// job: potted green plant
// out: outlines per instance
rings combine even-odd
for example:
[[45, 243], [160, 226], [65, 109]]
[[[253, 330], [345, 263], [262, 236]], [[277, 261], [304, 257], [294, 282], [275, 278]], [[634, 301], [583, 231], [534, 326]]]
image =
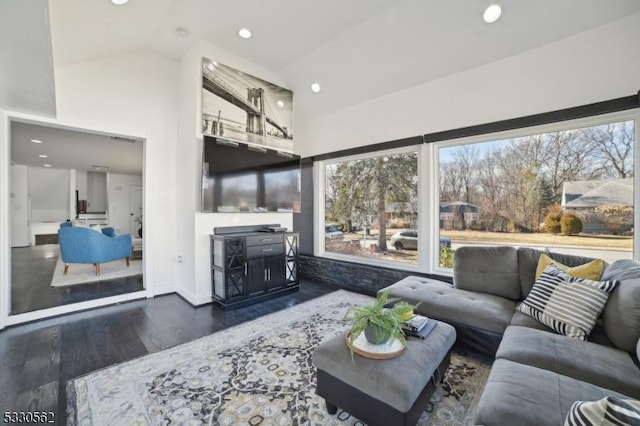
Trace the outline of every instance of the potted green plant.
[[364, 333], [366, 338], [370, 343], [378, 345], [385, 343], [391, 339], [399, 339], [404, 345], [406, 341], [402, 327], [405, 322], [413, 317], [413, 311], [416, 305], [411, 305], [404, 301], [397, 303], [392, 308], [385, 308], [386, 305], [395, 301], [389, 299], [389, 295], [387, 291], [379, 294], [376, 300], [372, 305], [359, 306], [351, 307], [343, 319], [351, 323], [351, 328], [349, 336], [349, 344], [353, 356], [353, 343], [360, 334]]

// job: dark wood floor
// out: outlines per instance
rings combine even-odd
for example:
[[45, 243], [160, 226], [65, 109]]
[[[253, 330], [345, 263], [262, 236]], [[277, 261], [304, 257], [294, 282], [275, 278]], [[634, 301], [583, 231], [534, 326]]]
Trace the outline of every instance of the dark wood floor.
[[324, 284], [303, 281], [298, 292], [232, 311], [224, 311], [213, 304], [195, 308], [176, 295], [170, 295], [125, 303], [8, 328], [0, 332], [0, 414], [9, 411], [54, 411], [57, 424], [66, 424], [66, 397], [65, 386], [67, 381], [95, 370], [184, 343], [226, 328], [334, 291], [335, 287]]
[[63, 305], [139, 291], [143, 289], [143, 279], [141, 275], [61, 287], [51, 287], [50, 284], [59, 255], [59, 247], [56, 243], [20, 248], [12, 248], [11, 252], [12, 264], [11, 312], [12, 315]]

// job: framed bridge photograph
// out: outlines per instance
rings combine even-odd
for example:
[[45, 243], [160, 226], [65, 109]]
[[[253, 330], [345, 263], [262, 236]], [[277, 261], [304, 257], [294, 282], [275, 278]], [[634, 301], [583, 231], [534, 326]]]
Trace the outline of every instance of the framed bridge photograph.
[[216, 137], [262, 145], [282, 151], [293, 152], [293, 92], [264, 80], [204, 57], [202, 63], [202, 133]]

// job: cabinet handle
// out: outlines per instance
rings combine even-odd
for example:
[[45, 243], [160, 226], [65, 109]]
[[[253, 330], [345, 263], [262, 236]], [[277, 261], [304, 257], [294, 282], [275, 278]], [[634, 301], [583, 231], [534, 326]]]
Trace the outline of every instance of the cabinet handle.
[[270, 282], [271, 278], [271, 271], [269, 267], [268, 272], [268, 279]]
[[262, 242], [266, 242], [271, 241], [274, 239], [272, 238], [265, 238], [267, 239], [263, 239], [259, 240]]
[[267, 281], [267, 269], [265, 269], [264, 272], [264, 281]]
[[247, 262], [245, 262], [244, 267], [244, 271], [245, 275], [248, 275], [248, 269]]
[[260, 251], [264, 252], [268, 252], [273, 251], [273, 248], [269, 248], [267, 249], [263, 249]]

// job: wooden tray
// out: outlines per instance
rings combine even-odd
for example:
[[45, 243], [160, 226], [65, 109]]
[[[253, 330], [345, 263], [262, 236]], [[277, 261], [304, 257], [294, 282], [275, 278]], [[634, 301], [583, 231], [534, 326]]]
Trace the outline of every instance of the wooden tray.
[[[395, 358], [400, 356], [406, 349], [406, 343], [402, 343], [399, 339], [395, 339], [391, 342], [389, 342], [379, 345], [372, 344], [367, 341], [363, 332], [354, 340], [353, 347], [353, 352], [361, 356], [366, 358], [382, 360]], [[346, 335], [346, 344], [349, 349], [352, 349], [349, 341], [350, 331]]]

